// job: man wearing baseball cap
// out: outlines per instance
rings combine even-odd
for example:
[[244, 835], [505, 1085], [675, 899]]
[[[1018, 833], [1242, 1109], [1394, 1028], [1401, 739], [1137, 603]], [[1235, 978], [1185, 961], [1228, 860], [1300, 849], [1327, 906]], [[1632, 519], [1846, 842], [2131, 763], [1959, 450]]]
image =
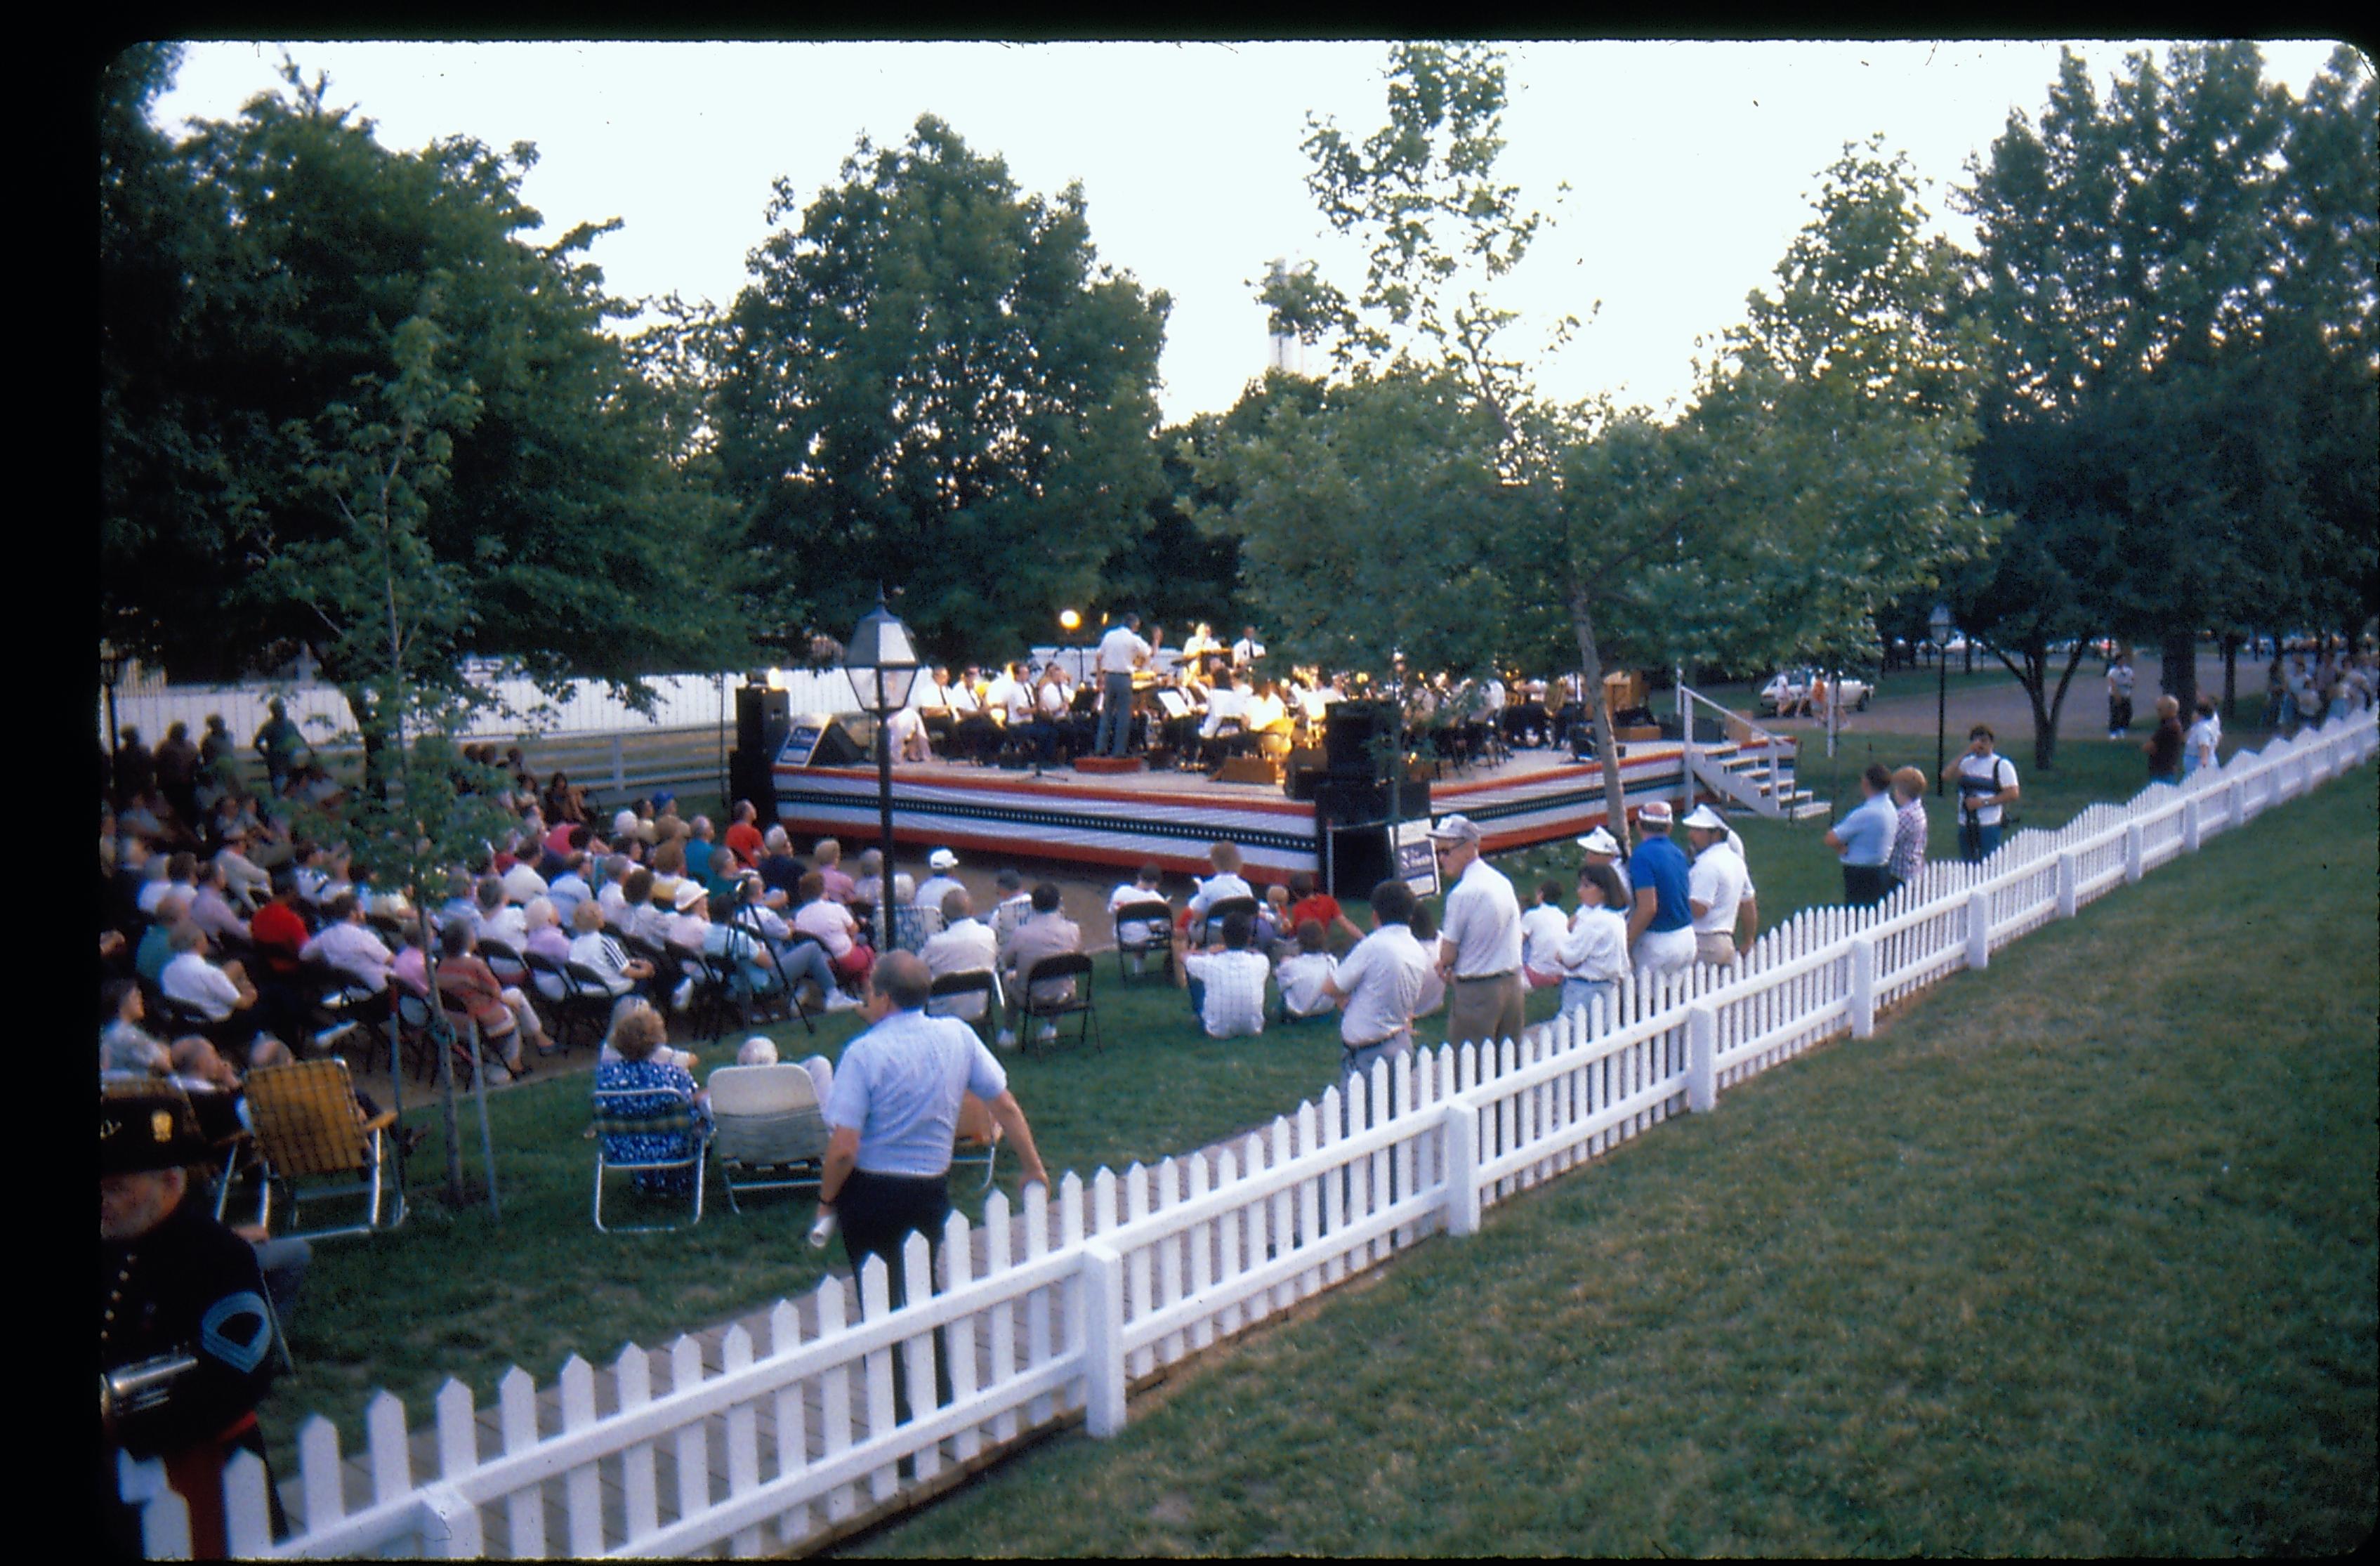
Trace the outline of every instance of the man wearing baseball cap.
[[1683, 852], [1670, 840], [1673, 811], [1666, 801], [1658, 799], [1644, 804], [1637, 816], [1643, 838], [1631, 863], [1634, 904], [1627, 926], [1635, 967], [1657, 974], [1682, 972], [1693, 965], [1696, 949], [1691, 911], [1689, 866]]
[[1706, 804], [1697, 806], [1682, 821], [1694, 852], [1689, 873], [1689, 904], [1696, 943], [1696, 962], [1721, 967], [1731, 965], [1740, 953], [1736, 931], [1748, 878], [1747, 870], [1732, 846], [1727, 822]]
[[222, 1487], [223, 1467], [236, 1450], [265, 1452], [253, 1412], [274, 1375], [274, 1324], [252, 1245], [211, 1217], [191, 1188], [188, 1170], [216, 1156], [199, 1132], [186, 1097], [161, 1094], [103, 1098], [100, 1104], [100, 1240], [101, 1493], [106, 1536], [139, 1555], [139, 1518], [117, 1504], [116, 1451], [163, 1460], [168, 1485], [188, 1503], [192, 1552], [200, 1559], [226, 1554]]
[[941, 846], [931, 850], [927, 862], [932, 875], [916, 888], [913, 902], [916, 908], [940, 911], [951, 892], [966, 890], [953, 873], [961, 862], [954, 851], [947, 846]]
[[1476, 824], [1460, 814], [1444, 816], [1429, 833], [1444, 873], [1454, 880], [1447, 893], [1436, 966], [1449, 984], [1448, 1043], [1518, 1038], [1525, 1026], [1521, 912], [1511, 880], [1486, 862], [1480, 851], [1480, 832]]

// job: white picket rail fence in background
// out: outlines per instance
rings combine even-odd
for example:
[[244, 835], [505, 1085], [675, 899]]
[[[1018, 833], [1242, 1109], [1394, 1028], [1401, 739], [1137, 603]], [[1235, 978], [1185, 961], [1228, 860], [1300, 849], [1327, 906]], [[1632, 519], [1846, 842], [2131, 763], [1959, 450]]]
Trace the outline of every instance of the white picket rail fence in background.
[[[1374, 1266], [1427, 1234], [1475, 1232], [1483, 1208], [1577, 1165], [1673, 1114], [1710, 1110], [1718, 1092], [1832, 1037], [1868, 1035], [1879, 1009], [1961, 967], [1985, 967], [1993, 951], [2369, 758], [2380, 742], [2366, 711], [2119, 806], [2094, 805], [2057, 832], [2019, 832], [1985, 865], [1937, 864], [1876, 909], [1812, 908], [1763, 936], [1735, 967], [1624, 986], [1609, 1017], [1574, 1014], [1491, 1047], [1442, 1048], [1386, 1063], [1217, 1150], [1062, 1181], [1055, 1202], [1034, 1186], [1016, 1216], [998, 1191], [986, 1201], [980, 1277], [963, 1215], [948, 1220], [941, 1279], [930, 1286], [925, 1239], [911, 1237], [905, 1267], [917, 1296], [893, 1308], [881, 1263], [820, 1283], [809, 1334], [791, 1303], [776, 1305], [763, 1343], [731, 1327], [714, 1372], [691, 1337], [661, 1353], [628, 1345], [604, 1371], [574, 1355], [560, 1374], [558, 1427], [541, 1428], [536, 1384], [516, 1367], [498, 1386], [500, 1436], [482, 1441], [470, 1389], [450, 1378], [435, 1398], [436, 1476], [413, 1474], [403, 1403], [380, 1392], [365, 1412], [370, 1494], [349, 1495], [337, 1429], [318, 1415], [298, 1432], [302, 1532], [271, 1539], [262, 1463], [242, 1453], [225, 1480], [232, 1551], [243, 1556], [760, 1553], [799, 1548], [894, 1499], [903, 1459], [921, 1484], [1078, 1412], [1095, 1438], [1120, 1431], [1133, 1382]], [[155, 1465], [123, 1463], [152, 1557], [188, 1554], [188, 1513]], [[916, 1408], [896, 1422], [892, 1363], [899, 1355]], [[951, 1398], [929, 1394], [942, 1354]], [[724, 1493], [711, 1479], [714, 1450], [724, 1456]]]
[[[638, 712], [598, 681], [576, 680], [561, 701], [552, 703], [526, 678], [476, 681], [510, 709], [480, 712], [459, 738], [506, 741], [527, 734], [573, 734], [679, 728], [715, 728], [735, 722], [734, 690], [744, 682], [741, 671], [725, 675], [725, 696], [716, 674], [647, 675], [656, 698], [650, 712]], [[115, 704], [118, 726], [136, 726], [144, 743], [154, 746], [175, 722], [185, 722], [194, 742], [204, 733], [206, 715], [220, 712], [242, 756], [269, 715], [267, 702], [278, 696], [310, 744], [331, 746], [334, 735], [353, 735], [356, 726], [346, 700], [337, 686], [320, 685], [164, 686], [118, 689]], [[839, 670], [779, 672], [795, 713], [849, 713], [858, 709], [847, 674]], [[99, 743], [108, 743], [104, 693], [96, 710]]]

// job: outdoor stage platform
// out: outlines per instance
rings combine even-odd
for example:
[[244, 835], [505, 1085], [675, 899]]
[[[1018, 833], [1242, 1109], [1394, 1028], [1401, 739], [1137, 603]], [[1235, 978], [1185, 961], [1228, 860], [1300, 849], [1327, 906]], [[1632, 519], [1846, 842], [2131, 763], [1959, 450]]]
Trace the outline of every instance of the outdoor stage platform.
[[[1169, 771], [1089, 776], [1061, 769], [1042, 773], [939, 761], [892, 768], [893, 826], [896, 843], [918, 853], [936, 845], [998, 855], [1073, 860], [1129, 868], [1151, 859], [1168, 870], [1204, 875], [1209, 844], [1225, 839], [1239, 844], [1251, 880], [1281, 880], [1299, 869], [1322, 871], [1328, 852], [1315, 804], [1289, 799], [1279, 785], [1214, 782], [1198, 773]], [[1522, 751], [1495, 767], [1478, 767], [1429, 784], [1430, 809], [1437, 816], [1457, 811], [1478, 822], [1489, 852], [1577, 836], [1606, 819], [1601, 767], [1550, 751]], [[780, 762], [773, 773], [779, 819], [795, 837], [838, 836], [848, 854], [880, 840], [878, 779], [874, 767], [797, 767]], [[1656, 797], [1676, 799], [1682, 782], [1682, 748], [1675, 743], [1623, 745], [1621, 773], [1629, 809]], [[1381, 828], [1375, 822], [1335, 824], [1338, 836]]]

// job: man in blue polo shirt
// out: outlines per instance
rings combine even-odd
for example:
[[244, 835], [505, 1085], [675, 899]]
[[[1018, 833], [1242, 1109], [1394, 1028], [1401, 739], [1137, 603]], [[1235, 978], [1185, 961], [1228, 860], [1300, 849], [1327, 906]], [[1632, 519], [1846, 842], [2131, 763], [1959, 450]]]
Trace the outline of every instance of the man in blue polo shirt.
[[1633, 965], [1640, 970], [1658, 974], [1682, 972], [1693, 965], [1696, 951], [1690, 901], [1690, 865], [1683, 852], [1670, 840], [1673, 818], [1670, 805], [1658, 798], [1640, 807], [1637, 822], [1644, 838], [1628, 865], [1635, 902], [1627, 925]]
[[871, 1026], [852, 1040], [841, 1057], [823, 1111], [832, 1131], [820, 1184], [819, 1214], [839, 1220], [847, 1259], [856, 1271], [869, 1255], [886, 1261], [894, 1305], [904, 1298], [902, 1246], [912, 1231], [939, 1246], [949, 1210], [947, 1181], [962, 1099], [970, 1090], [984, 1101], [1020, 1159], [1024, 1184], [1048, 1183], [1026, 1116], [1008, 1087], [1004, 1070], [965, 1021], [925, 1014], [931, 979], [922, 958], [896, 950], [883, 954], [874, 971], [867, 1014]]
[[1889, 886], [1887, 870], [1899, 818], [1891, 794], [1891, 774], [1881, 763], [1871, 763], [1862, 775], [1863, 802], [1825, 835], [1826, 845], [1839, 853], [1843, 877], [1845, 903], [1852, 906], [1872, 906], [1882, 900]]

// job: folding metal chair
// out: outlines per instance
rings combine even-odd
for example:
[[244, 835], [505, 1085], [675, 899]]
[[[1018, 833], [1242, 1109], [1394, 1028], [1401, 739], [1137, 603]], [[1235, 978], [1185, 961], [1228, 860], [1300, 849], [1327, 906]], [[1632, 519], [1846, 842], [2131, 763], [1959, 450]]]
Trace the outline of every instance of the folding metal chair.
[[[1114, 910], [1113, 923], [1121, 982], [1129, 982], [1134, 976], [1126, 961], [1127, 957], [1157, 955], [1160, 961], [1155, 971], [1171, 981], [1172, 912], [1171, 904], [1161, 898], [1152, 898], [1124, 904]], [[1143, 932], [1138, 939], [1127, 939], [1126, 926], [1138, 927]]]
[[[926, 1011], [929, 1016], [956, 1016], [970, 1023], [988, 1041], [994, 1037], [1006, 1004], [996, 973], [987, 968], [943, 975], [931, 980]], [[984, 1002], [978, 1016], [966, 1017], [963, 1007], [953, 1002], [968, 995], [980, 995]]]
[[[395, 1112], [387, 1110], [368, 1120], [356, 1101], [346, 1062], [336, 1058], [259, 1069], [248, 1074], [245, 1088], [253, 1147], [259, 1162], [260, 1197], [255, 1222], [269, 1230], [275, 1188], [285, 1191], [293, 1211], [306, 1199], [361, 1197], [365, 1205], [362, 1223], [295, 1232], [287, 1237], [325, 1238], [396, 1227], [406, 1216], [401, 1183], [383, 1178], [391, 1156], [387, 1130], [395, 1123]], [[383, 1197], [393, 1194], [393, 1216], [382, 1222]], [[327, 1179], [328, 1184], [301, 1187], [300, 1182]]]
[[585, 982], [572, 973], [572, 965], [533, 952], [523, 953], [530, 982], [524, 989], [548, 1019], [548, 1030], [557, 1049], [567, 1050], [580, 1028], [589, 1030], [593, 1043], [599, 1045], [608, 1026], [613, 1002], [610, 992], [589, 974]]
[[977, 1195], [990, 1188], [994, 1179], [1002, 1134], [985, 1101], [970, 1092], [964, 1094], [955, 1127], [953, 1169], [979, 1164], [984, 1171], [980, 1183], [975, 1187]]
[[1208, 905], [1196, 933], [1196, 943], [1201, 947], [1211, 944], [1218, 938], [1222, 922], [1232, 912], [1245, 912], [1253, 919], [1258, 912], [1258, 900], [1252, 895], [1219, 899]]
[[[639, 1175], [680, 1171], [691, 1174], [693, 1224], [698, 1225], [702, 1214], [709, 1134], [697, 1123], [690, 1100], [664, 1088], [596, 1089], [593, 1095], [593, 1125], [597, 1143], [593, 1200], [593, 1222], [599, 1232], [667, 1232], [686, 1226], [679, 1223], [608, 1226], [603, 1222], [604, 1176], [608, 1171]], [[628, 1138], [657, 1138], [652, 1147], [638, 1148]]]
[[808, 1072], [799, 1063], [783, 1062], [765, 1066], [723, 1066], [712, 1072], [707, 1082], [714, 1126], [711, 1145], [733, 1210], [740, 1212], [739, 1191], [818, 1188], [830, 1134]]
[[[1038, 1043], [1034, 1036], [1041, 1026], [1065, 1016], [1079, 1015], [1077, 1044], [1088, 1041], [1102, 1053], [1103, 1045], [1097, 1029], [1092, 990], [1094, 969], [1090, 956], [1081, 953], [1061, 953], [1040, 959], [1021, 977], [1018, 995], [1010, 1002], [1014, 1029], [1020, 1043]], [[1066, 980], [1074, 982], [1065, 999], [1043, 998], [1047, 990]]]

